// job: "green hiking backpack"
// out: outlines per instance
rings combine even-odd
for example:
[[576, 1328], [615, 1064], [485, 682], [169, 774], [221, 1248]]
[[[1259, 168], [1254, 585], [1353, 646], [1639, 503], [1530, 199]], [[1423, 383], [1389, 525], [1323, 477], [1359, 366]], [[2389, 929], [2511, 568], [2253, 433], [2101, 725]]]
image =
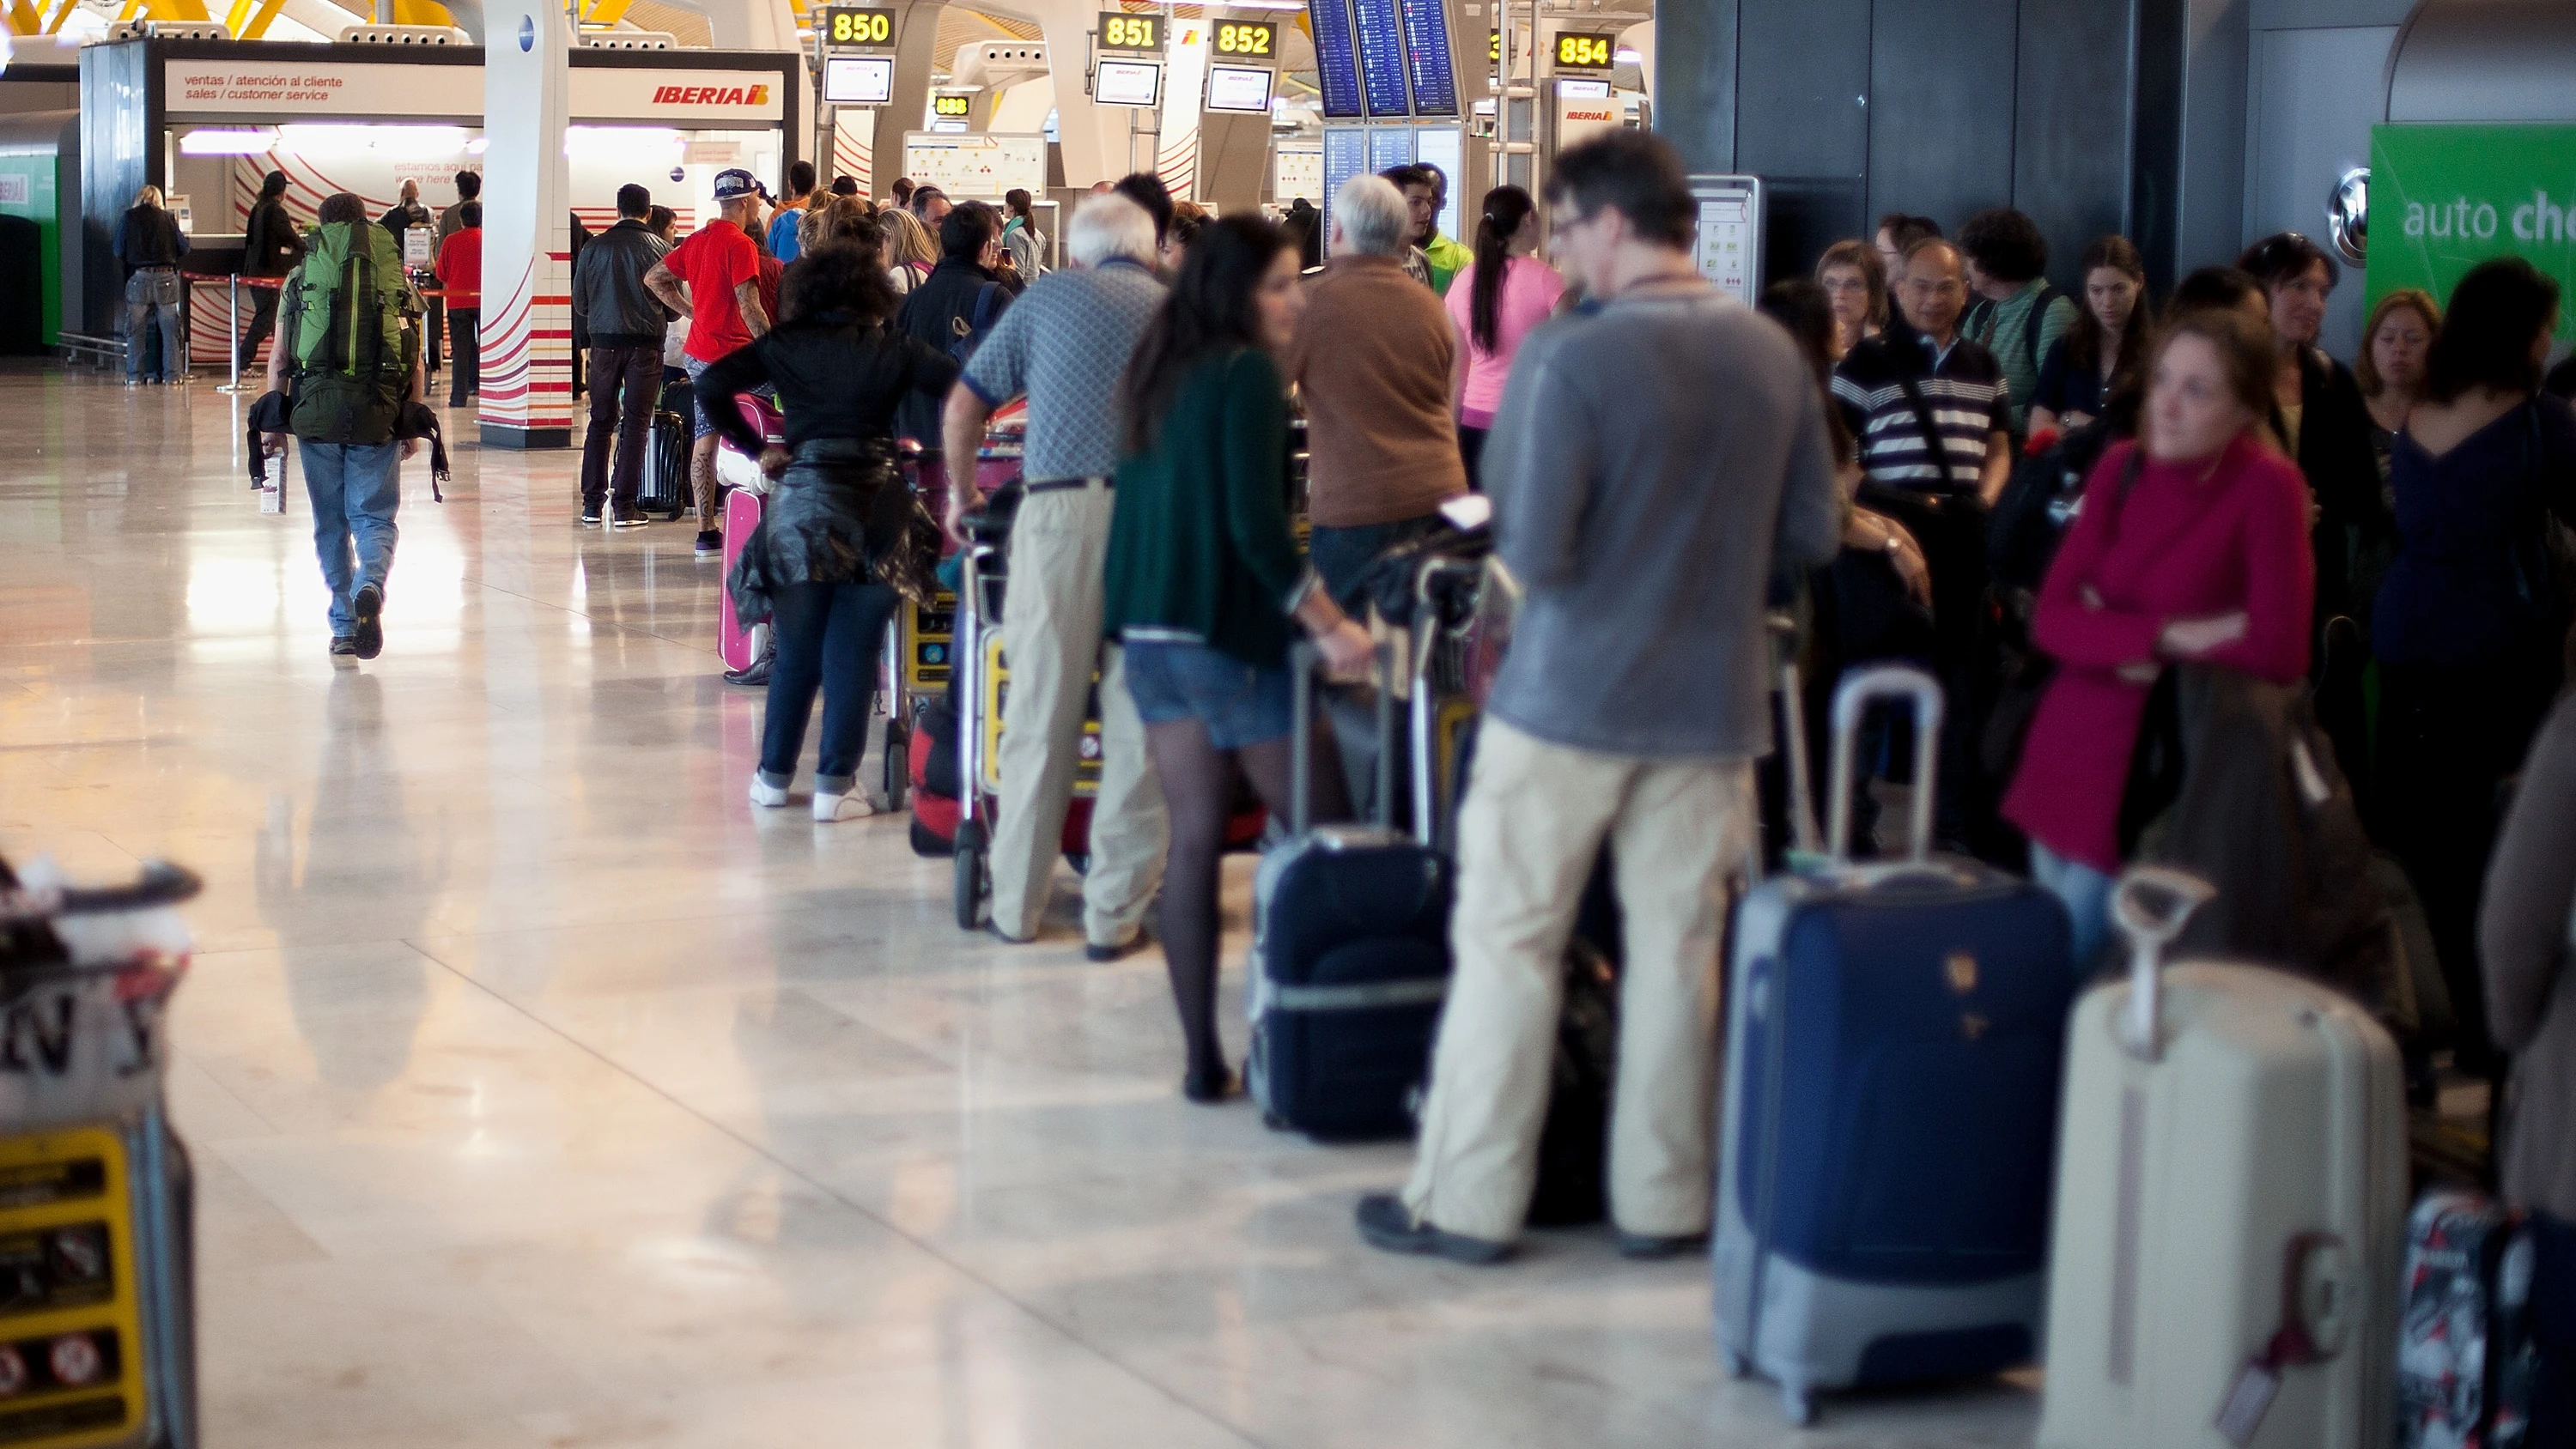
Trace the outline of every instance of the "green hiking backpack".
[[420, 355], [419, 303], [407, 281], [395, 240], [383, 227], [361, 221], [320, 225], [309, 236], [306, 257], [287, 285], [298, 313], [293, 337], [286, 342], [293, 365], [291, 431], [306, 441], [367, 445], [393, 439]]

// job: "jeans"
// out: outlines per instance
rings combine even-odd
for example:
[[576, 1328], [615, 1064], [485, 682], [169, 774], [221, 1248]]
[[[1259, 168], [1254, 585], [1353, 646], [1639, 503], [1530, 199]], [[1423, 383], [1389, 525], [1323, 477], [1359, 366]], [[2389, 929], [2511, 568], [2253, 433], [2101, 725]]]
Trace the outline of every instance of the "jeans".
[[1149, 726], [1196, 718], [1202, 723], [1215, 750], [1230, 751], [1289, 736], [1294, 722], [1293, 677], [1287, 668], [1266, 669], [1236, 659], [1208, 645], [1177, 641], [1138, 639], [1124, 645], [1126, 684], [1140, 718]]
[[794, 776], [816, 691], [824, 692], [824, 708], [816, 774], [816, 790], [829, 794], [846, 793], [855, 778], [863, 752], [884, 632], [898, 602], [894, 590], [878, 583], [799, 583], [774, 585], [772, 626], [777, 646], [770, 679], [759, 774], [765, 783], [783, 789]]
[[450, 406], [462, 406], [470, 393], [479, 392], [479, 307], [450, 307], [446, 311], [450, 350]]
[[397, 543], [396, 515], [400, 501], [399, 466], [401, 443], [395, 440], [373, 445], [334, 444], [299, 440], [299, 452], [313, 514], [315, 547], [323, 576], [332, 593], [328, 616], [334, 638], [353, 636], [356, 620], [352, 599], [359, 588], [371, 584], [384, 589]]
[[2073, 962], [2080, 979], [2092, 975], [2109, 932], [2109, 902], [2115, 879], [2092, 866], [2063, 858], [2036, 839], [2029, 842], [2032, 880], [2058, 898], [2070, 915], [2073, 932]]
[[1313, 526], [1309, 543], [1309, 559], [1331, 597], [1347, 613], [1364, 621], [1368, 615], [1362, 589], [1372, 565], [1388, 550], [1432, 532], [1442, 522], [1437, 514], [1392, 522], [1348, 527]]
[[[589, 359], [589, 407], [581, 476], [583, 514], [599, 515], [612, 498], [618, 515], [631, 515], [636, 508], [647, 438], [663, 385], [659, 346], [593, 346]], [[614, 441], [614, 471], [610, 467]]]
[[128, 379], [142, 379], [148, 329], [157, 311], [162, 363], [158, 380], [185, 375], [189, 369], [183, 341], [181, 309], [182, 283], [175, 267], [139, 270], [127, 282], [125, 290], [126, 313], [125, 330]]
[[2532, 1449], [2562, 1449], [2576, 1442], [2576, 1225], [2542, 1210], [2531, 1214], [2537, 1257], [2532, 1292], [2531, 1330], [2539, 1350], [2540, 1366], [2525, 1443]]

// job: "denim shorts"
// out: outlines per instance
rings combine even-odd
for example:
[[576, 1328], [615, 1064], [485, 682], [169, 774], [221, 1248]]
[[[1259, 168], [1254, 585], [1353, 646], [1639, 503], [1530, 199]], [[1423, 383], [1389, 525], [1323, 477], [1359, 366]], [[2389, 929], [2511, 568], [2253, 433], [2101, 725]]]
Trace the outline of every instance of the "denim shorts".
[[1292, 675], [1286, 668], [1261, 669], [1203, 644], [1167, 640], [1141, 639], [1125, 642], [1123, 653], [1126, 684], [1142, 720], [1150, 726], [1195, 718], [1202, 722], [1215, 749], [1233, 750], [1288, 736], [1294, 716]]

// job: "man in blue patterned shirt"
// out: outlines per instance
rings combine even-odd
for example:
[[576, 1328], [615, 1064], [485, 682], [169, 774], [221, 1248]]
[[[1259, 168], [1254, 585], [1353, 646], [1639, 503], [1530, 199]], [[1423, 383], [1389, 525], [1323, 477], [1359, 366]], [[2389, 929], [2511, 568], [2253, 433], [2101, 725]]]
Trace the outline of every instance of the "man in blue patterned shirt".
[[945, 405], [943, 430], [949, 478], [948, 527], [957, 534], [963, 515], [981, 505], [973, 465], [990, 414], [1015, 396], [1029, 399], [1023, 470], [1027, 485], [1008, 543], [1002, 640], [1010, 671], [998, 757], [1001, 792], [990, 849], [993, 932], [1014, 943], [1034, 939], [1043, 918], [1073, 785], [1094, 669], [1100, 676], [1102, 773], [1091, 819], [1091, 862], [1084, 884], [1087, 956], [1113, 961], [1141, 943], [1140, 919], [1159, 886], [1169, 832], [1165, 805], [1146, 753], [1144, 730], [1123, 680], [1119, 647], [1102, 638], [1103, 573], [1120, 444], [1116, 387], [1165, 293], [1152, 271], [1157, 241], [1152, 217], [1133, 201], [1112, 194], [1084, 200], [1066, 231], [1071, 268], [1041, 276], [1001, 317], [976, 351]]

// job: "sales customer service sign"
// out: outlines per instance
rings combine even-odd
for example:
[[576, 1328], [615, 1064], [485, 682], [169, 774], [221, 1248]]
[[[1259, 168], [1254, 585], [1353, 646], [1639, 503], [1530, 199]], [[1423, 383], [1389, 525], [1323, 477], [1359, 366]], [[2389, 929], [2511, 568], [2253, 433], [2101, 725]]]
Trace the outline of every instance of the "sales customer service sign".
[[[2372, 303], [2392, 289], [2421, 288], [2447, 303], [2452, 287], [2475, 264], [2498, 256], [2519, 255], [2559, 282], [2564, 294], [2576, 298], [2576, 126], [2518, 125], [2384, 125], [2374, 128], [2369, 200], [2368, 291]], [[2576, 342], [2576, 306], [2561, 308], [2557, 337], [2562, 343]]]
[[[165, 109], [174, 119], [217, 116], [275, 121], [308, 118], [362, 119], [479, 120], [484, 116], [483, 68], [471, 65], [362, 62], [309, 64], [301, 63], [174, 60], [165, 63]], [[785, 115], [780, 71], [622, 67], [574, 67], [570, 73], [570, 118], [576, 122], [621, 121], [697, 129], [778, 124]]]

